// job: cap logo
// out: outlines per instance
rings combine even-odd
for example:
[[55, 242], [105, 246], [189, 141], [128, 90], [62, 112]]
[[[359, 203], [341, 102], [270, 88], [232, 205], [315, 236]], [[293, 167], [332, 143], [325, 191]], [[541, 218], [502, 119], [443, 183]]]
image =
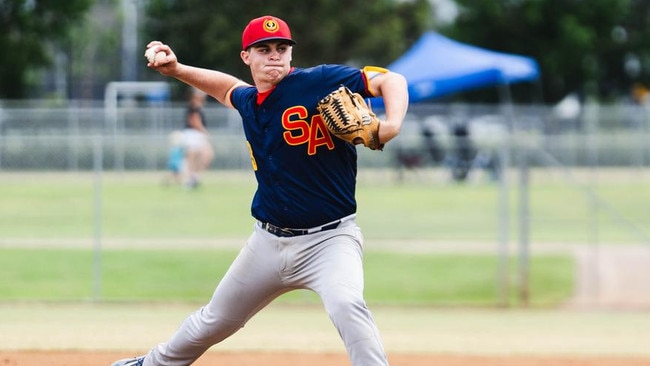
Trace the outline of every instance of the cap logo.
[[273, 19], [267, 19], [263, 22], [263, 26], [264, 30], [270, 33], [273, 33], [278, 31], [279, 29], [279, 24]]

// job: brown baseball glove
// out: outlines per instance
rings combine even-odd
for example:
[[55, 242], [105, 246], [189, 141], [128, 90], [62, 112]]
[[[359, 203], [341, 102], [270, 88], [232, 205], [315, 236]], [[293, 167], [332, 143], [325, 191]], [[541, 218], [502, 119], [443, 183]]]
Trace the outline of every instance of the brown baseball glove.
[[354, 145], [361, 144], [373, 150], [382, 150], [384, 145], [379, 142], [378, 130], [379, 132], [380, 121], [367, 105], [361, 95], [350, 91], [347, 87], [342, 86], [322, 99], [318, 103], [317, 108], [328, 129], [336, 136]]

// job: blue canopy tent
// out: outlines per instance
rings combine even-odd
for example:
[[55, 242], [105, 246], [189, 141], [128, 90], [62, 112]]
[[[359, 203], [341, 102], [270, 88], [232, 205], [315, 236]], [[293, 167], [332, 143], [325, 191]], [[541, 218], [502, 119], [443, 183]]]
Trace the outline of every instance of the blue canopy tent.
[[[512, 103], [510, 84], [528, 81], [538, 81], [540, 74], [539, 67], [533, 58], [489, 50], [456, 41], [434, 32], [426, 32], [420, 38], [407, 52], [387, 67], [390, 70], [404, 75], [408, 84], [409, 100], [411, 104], [419, 103], [465, 91], [488, 87], [497, 87], [501, 102], [507, 104]], [[423, 135], [432, 160], [439, 162], [443, 155], [437, 152], [432, 136], [433, 131], [428, 130], [423, 121], [428, 116], [415, 114], [421, 125]], [[460, 136], [467, 127], [462, 122], [454, 126], [454, 133], [459, 135], [459, 141], [468, 139], [465, 135]], [[383, 99], [373, 97], [369, 104], [377, 111], [383, 110]], [[513, 123], [513, 117], [510, 109], [506, 109], [506, 119]], [[399, 145], [398, 158], [409, 158]]]
[[[434, 32], [427, 32], [403, 55], [386, 68], [399, 73], [406, 77], [408, 84], [410, 102], [415, 103], [468, 90], [497, 85], [506, 85], [526, 81], [536, 81], [539, 77], [539, 69], [535, 60], [528, 57], [497, 52], [458, 42]], [[373, 106], [381, 106], [381, 99], [372, 101]]]

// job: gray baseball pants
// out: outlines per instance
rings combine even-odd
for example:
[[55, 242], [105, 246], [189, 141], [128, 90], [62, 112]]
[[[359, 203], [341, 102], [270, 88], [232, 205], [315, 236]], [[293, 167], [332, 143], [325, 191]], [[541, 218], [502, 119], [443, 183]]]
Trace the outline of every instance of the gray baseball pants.
[[310, 289], [319, 295], [329, 316], [343, 341], [353, 366], [387, 366], [388, 363], [375, 322], [363, 298], [364, 279], [363, 270], [363, 235], [353, 219], [342, 223], [337, 228], [306, 235], [290, 237], [278, 237], [264, 230], [256, 223], [254, 231], [217, 287], [209, 303], [187, 317], [176, 332], [169, 340], [154, 347], [145, 358], [144, 366], [184, 366], [192, 363], [212, 346], [222, 341], [243, 327], [249, 319], [281, 294], [297, 289]]

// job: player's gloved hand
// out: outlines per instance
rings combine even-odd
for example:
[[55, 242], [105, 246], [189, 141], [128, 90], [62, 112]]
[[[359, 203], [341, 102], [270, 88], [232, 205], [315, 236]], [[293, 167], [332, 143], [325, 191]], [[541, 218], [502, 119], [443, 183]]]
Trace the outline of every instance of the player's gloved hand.
[[361, 96], [356, 93], [352, 93], [346, 86], [342, 86], [325, 97], [318, 103], [317, 107], [325, 124], [331, 133], [340, 138], [354, 145], [361, 144], [373, 150], [382, 150], [384, 145], [380, 143], [378, 134], [380, 121], [367, 105]]

